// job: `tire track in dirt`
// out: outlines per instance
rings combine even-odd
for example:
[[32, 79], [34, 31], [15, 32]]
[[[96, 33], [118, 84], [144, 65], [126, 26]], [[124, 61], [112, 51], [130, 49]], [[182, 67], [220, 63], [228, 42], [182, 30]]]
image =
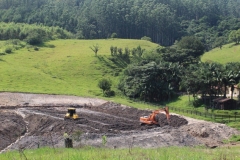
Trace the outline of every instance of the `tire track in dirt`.
[[[17, 93], [11, 94], [6, 93], [2, 94], [0, 93], [3, 97], [0, 96], [0, 101], [2, 97], [8, 99], [4, 102], [7, 102], [9, 97], [14, 95], [16, 101], [11, 100], [11, 106], [0, 106], [0, 110], [18, 111], [18, 115], [10, 116], [1, 112], [0, 114], [6, 116], [6, 119], [0, 117], [0, 129], [4, 128], [0, 134], [0, 136], [8, 134], [9, 130], [20, 131], [26, 124], [24, 121], [28, 122], [28, 133], [11, 146], [7, 149], [17, 149], [21, 145], [26, 148], [36, 148], [40, 146], [59, 146], [63, 147], [64, 139], [63, 134], [67, 133], [71, 135], [78, 130], [82, 132], [81, 138], [84, 139], [84, 144], [89, 145], [98, 146], [102, 145], [102, 136], [106, 134], [108, 141], [106, 145], [108, 147], [120, 147], [127, 148], [130, 144], [136, 147], [145, 147], [178, 146], [192, 146], [200, 144], [206, 144], [215, 142], [220, 145], [219, 141], [239, 132], [226, 126], [216, 127], [218, 124], [195, 120], [193, 124], [191, 119], [184, 118], [183, 116], [173, 115], [170, 110], [171, 117], [169, 126], [164, 114], [159, 114], [160, 127], [157, 125], [147, 125], [141, 126], [139, 122], [139, 116], [147, 116], [152, 112], [149, 110], [142, 110], [102, 100], [71, 96], [65, 96], [33, 94], [26, 94], [26, 97], [22, 92], [20, 96]], [[80, 119], [76, 121], [65, 121], [64, 118], [68, 107], [76, 107], [77, 113], [79, 115]], [[28, 106], [22, 106], [22, 102], [23, 102], [30, 97]], [[3, 124], [7, 121], [5, 119], [9, 120], [8, 124], [14, 124], [16, 125], [11, 127]], [[22, 128], [18, 128], [19, 126], [15, 124], [22, 124]], [[75, 147], [81, 143], [74, 143]], [[198, 137], [202, 135], [210, 135], [203, 137]], [[214, 135], [219, 135], [215, 139]], [[0, 148], [4, 146], [0, 143]], [[13, 143], [10, 140], [8, 144]], [[42, 97], [44, 97], [44, 101], [42, 101]], [[17, 103], [21, 101], [21, 105]], [[215, 127], [216, 129], [211, 129]]]

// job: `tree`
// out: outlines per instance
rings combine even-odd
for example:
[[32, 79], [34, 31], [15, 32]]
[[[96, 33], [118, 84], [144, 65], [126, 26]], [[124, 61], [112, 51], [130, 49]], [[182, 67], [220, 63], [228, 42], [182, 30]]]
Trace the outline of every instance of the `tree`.
[[187, 52], [187, 50], [191, 52], [190, 54], [195, 58], [201, 56], [204, 52], [204, 46], [203, 44], [197, 37], [193, 36], [185, 36], [187, 37], [182, 37], [180, 41], [177, 44], [177, 48], [180, 49], [185, 49]]
[[97, 44], [89, 47], [95, 54], [96, 57], [97, 55], [97, 54], [100, 49], [99, 45]]
[[240, 29], [236, 30], [234, 30], [230, 32], [229, 37], [229, 41], [234, 42], [237, 44], [240, 42]]
[[117, 38], [117, 33], [112, 33], [111, 36], [112, 39]]
[[133, 64], [127, 67], [128, 68], [124, 71], [124, 75], [119, 84], [119, 89], [127, 96], [131, 98], [141, 99], [141, 100], [154, 102], [152, 101], [166, 101], [172, 99], [178, 89], [178, 85], [180, 80], [179, 77], [179, 72], [181, 67], [177, 64], [170, 63], [164, 62], [157, 63], [153, 61], [142, 60], [142, 61], [137, 64]]
[[102, 89], [103, 94], [105, 95], [106, 91], [110, 91], [111, 90], [112, 82], [108, 79], [104, 78], [100, 80], [99, 79], [98, 86], [101, 90]]
[[222, 47], [225, 43], [225, 40], [223, 36], [220, 37], [218, 37], [215, 41], [215, 45], [214, 43], [215, 47], [220, 47], [218, 48], [222, 49]]
[[140, 39], [143, 40], [144, 40], [152, 42], [152, 39], [149, 37], [145, 36]]

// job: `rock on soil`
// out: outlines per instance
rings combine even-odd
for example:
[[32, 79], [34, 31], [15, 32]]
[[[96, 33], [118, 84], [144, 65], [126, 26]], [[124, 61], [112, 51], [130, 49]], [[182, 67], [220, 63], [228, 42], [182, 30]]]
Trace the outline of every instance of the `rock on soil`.
[[[188, 146], [205, 145], [211, 147], [221, 145], [223, 139], [229, 138], [232, 134], [239, 134], [239, 131], [222, 124], [207, 122], [184, 117], [170, 112], [170, 121], [168, 122], [165, 114], [157, 114], [159, 125], [140, 125], [139, 118], [142, 116], [148, 116], [153, 112], [149, 110], [141, 110], [123, 105], [92, 98], [87, 98], [72, 96], [65, 96], [34, 94], [12, 93], [0, 93], [0, 150], [7, 149], [32, 148], [36, 148], [44, 146], [60, 147], [64, 147], [64, 134], [66, 133], [74, 139], [74, 146], [85, 145], [102, 146], [102, 136], [106, 136], [107, 140], [106, 147], [116, 148], [143, 147], [147, 148], [152, 147], [175, 146]], [[68, 107], [75, 107], [76, 111], [80, 118], [77, 120], [63, 120]]]

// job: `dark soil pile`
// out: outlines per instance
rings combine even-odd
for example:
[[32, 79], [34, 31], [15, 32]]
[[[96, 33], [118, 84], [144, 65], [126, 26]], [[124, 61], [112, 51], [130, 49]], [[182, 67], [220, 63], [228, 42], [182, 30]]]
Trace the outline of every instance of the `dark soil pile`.
[[10, 144], [14, 142], [21, 136], [26, 132], [26, 125], [22, 117], [14, 113], [10, 112], [5, 112], [1, 111], [0, 114], [0, 150], [4, 149], [6, 147]]
[[156, 117], [158, 117], [158, 122], [160, 126], [161, 127], [162, 127], [166, 125], [168, 125], [174, 127], [180, 127], [180, 126], [188, 124], [188, 121], [185, 119], [176, 115], [171, 115], [168, 123], [168, 120], [166, 119], [166, 115], [162, 114], [160, 114]]
[[[198, 126], [189, 118], [185, 119], [176, 115], [172, 115], [170, 109], [170, 119], [168, 122], [165, 114], [157, 114], [158, 124], [156, 125], [141, 125], [139, 117], [152, 115], [152, 110], [140, 110], [136, 108], [125, 106], [111, 102], [107, 102], [96, 99], [85, 99], [80, 97], [62, 96], [53, 96], [49, 95], [49, 99], [45, 98], [45, 102], [43, 104], [41, 95], [27, 95], [27, 97], [36, 97], [30, 101], [36, 103], [32, 104], [30, 103], [27, 105], [18, 105], [18, 102], [24, 101], [25, 94], [23, 94], [10, 100], [7, 92], [5, 97], [0, 97], [7, 102], [11, 100], [13, 105], [7, 105], [0, 106], [0, 151], [10, 145], [7, 149], [18, 149], [19, 146], [26, 148], [35, 148], [45, 146], [57, 146], [64, 147], [64, 134], [72, 135], [79, 131], [82, 133], [82, 137], [85, 141], [86, 145], [90, 145], [97, 146], [102, 145], [102, 135], [106, 135], [108, 138], [108, 147], [129, 147], [129, 142], [134, 139], [135, 147], [180, 146], [185, 146], [198, 145], [202, 143], [207, 144], [212, 141], [213, 137], [219, 136], [215, 140], [216, 143], [222, 139], [237, 133], [235, 130], [231, 130], [221, 125], [203, 122], [204, 125]], [[76, 107], [76, 112], [79, 116], [79, 120], [64, 119], [68, 107]], [[229, 131], [226, 135], [226, 130]], [[222, 131], [218, 133], [220, 129]]]
[[[141, 116], [148, 116], [153, 112], [149, 110], [140, 110], [135, 108], [123, 106], [112, 102], [108, 102], [98, 106], [87, 105], [81, 106], [75, 106], [77, 114], [79, 115], [79, 120], [74, 120], [70, 119], [64, 120], [64, 117], [67, 111], [67, 107], [35, 106], [32, 107], [28, 106], [19, 108], [11, 107], [11, 112], [1, 112], [1, 117], [0, 121], [1, 127], [0, 133], [1, 137], [1, 142], [0, 149], [2, 149], [14, 142], [27, 131], [27, 135], [22, 138], [23, 144], [24, 147], [35, 146], [40, 144], [44, 146], [49, 145], [53, 145], [53, 141], [56, 141], [56, 143], [63, 138], [64, 133], [71, 135], [78, 131], [89, 134], [94, 135], [120, 135], [129, 131], [142, 131], [158, 127], [162, 127], [168, 125], [175, 127], [178, 127], [182, 125], [187, 124], [186, 120], [177, 116], [173, 115], [170, 118], [169, 124], [167, 120], [166, 115], [162, 114], [158, 114], [159, 121], [159, 125], [141, 125], [139, 120]], [[20, 115], [19, 115], [15, 114], [12, 109], [18, 110], [17, 111]], [[27, 137], [36, 137], [33, 139], [27, 139]], [[7, 111], [9, 110], [6, 107], [2, 110]], [[24, 115], [25, 119], [19, 116]], [[28, 123], [27, 126], [24, 121]]]

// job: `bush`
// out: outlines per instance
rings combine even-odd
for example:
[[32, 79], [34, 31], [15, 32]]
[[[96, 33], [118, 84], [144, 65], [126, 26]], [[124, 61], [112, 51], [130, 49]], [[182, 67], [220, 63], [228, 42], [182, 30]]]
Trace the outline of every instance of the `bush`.
[[8, 47], [5, 49], [5, 53], [9, 53], [8, 54], [12, 53], [12, 49], [13, 51], [12, 47]]
[[104, 78], [102, 79], [98, 82], [98, 86], [101, 90], [102, 88], [103, 93], [105, 94], [106, 91], [110, 91], [111, 87], [112, 84], [110, 80]]
[[106, 90], [104, 93], [104, 95], [108, 97], [115, 96], [115, 92], [111, 90]]
[[38, 45], [44, 42], [43, 41], [43, 40], [41, 36], [37, 33], [31, 33], [33, 34], [29, 34], [25, 40], [28, 44], [33, 45]]
[[39, 51], [39, 48], [38, 47], [34, 47], [35, 52], [36, 51]]
[[111, 38], [117, 38], [117, 33], [112, 33], [111, 36]]
[[140, 39], [143, 40], [144, 40], [152, 42], [151, 38], [146, 36], [145, 36]]
[[201, 99], [198, 99], [193, 101], [193, 106], [196, 107], [201, 107], [199, 106], [203, 105], [203, 103]]

